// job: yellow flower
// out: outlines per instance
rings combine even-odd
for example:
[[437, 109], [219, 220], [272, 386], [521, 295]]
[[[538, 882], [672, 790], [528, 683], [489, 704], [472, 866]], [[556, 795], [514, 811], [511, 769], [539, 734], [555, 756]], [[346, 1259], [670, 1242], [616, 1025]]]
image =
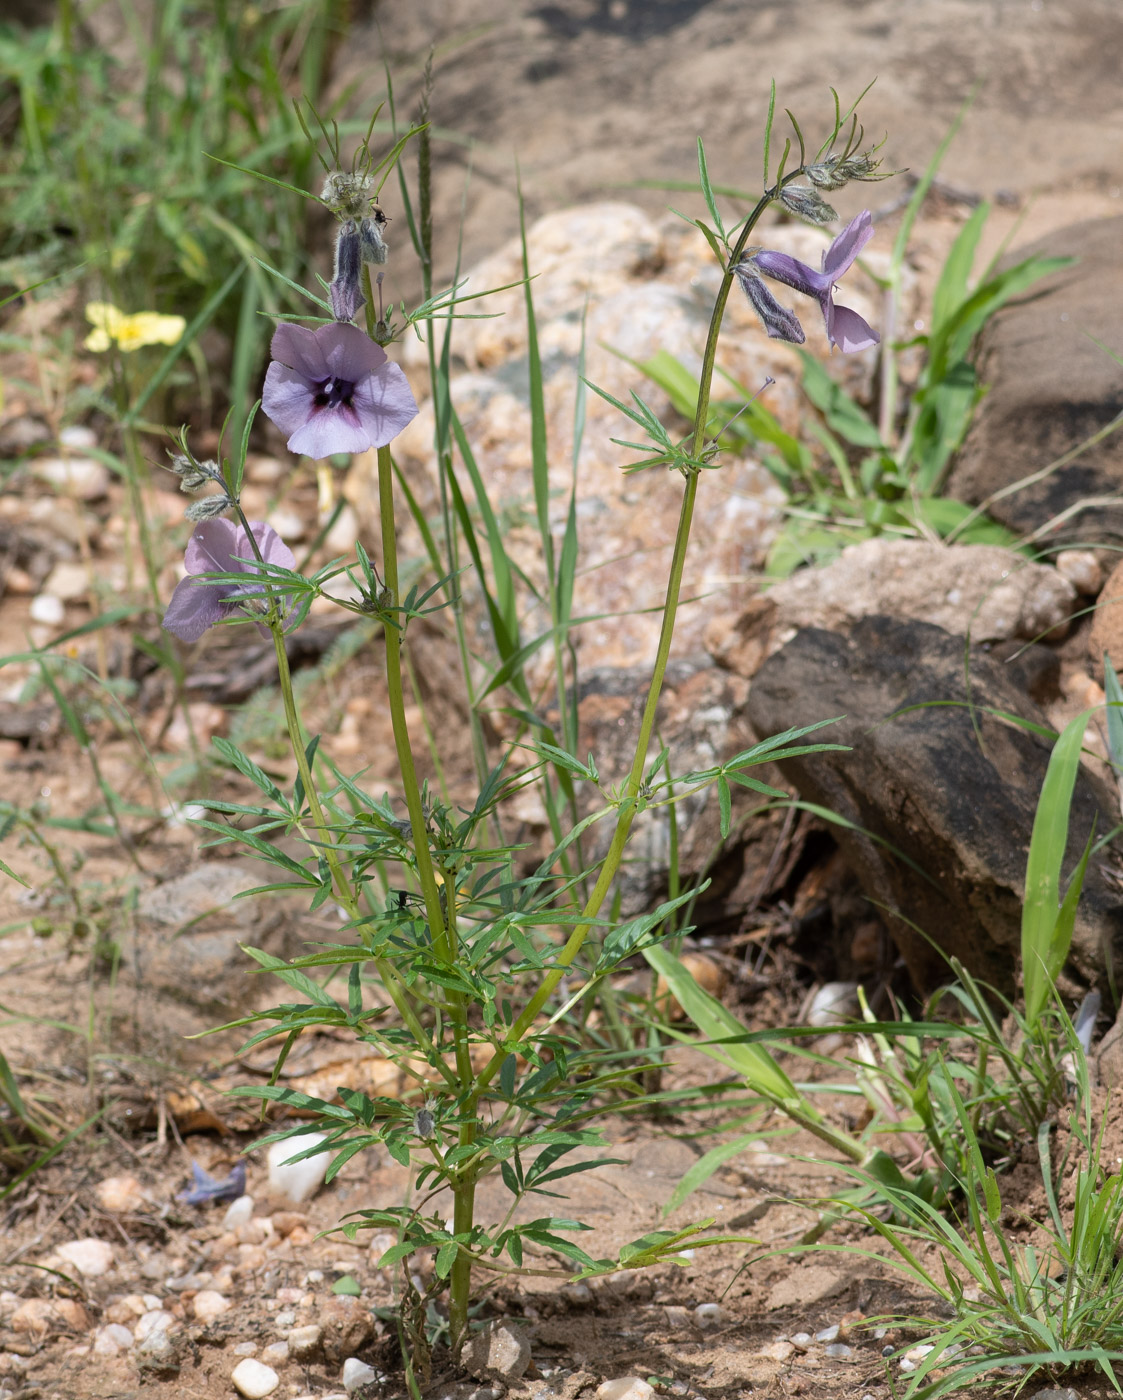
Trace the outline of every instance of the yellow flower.
[[147, 345], [174, 345], [180, 340], [186, 327], [185, 319], [177, 315], [163, 315], [153, 312], [143, 312], [127, 315], [111, 304], [103, 302], [91, 302], [85, 308], [86, 317], [95, 328], [87, 337], [83, 345], [92, 352], [104, 352], [115, 340], [122, 351], [129, 352]]

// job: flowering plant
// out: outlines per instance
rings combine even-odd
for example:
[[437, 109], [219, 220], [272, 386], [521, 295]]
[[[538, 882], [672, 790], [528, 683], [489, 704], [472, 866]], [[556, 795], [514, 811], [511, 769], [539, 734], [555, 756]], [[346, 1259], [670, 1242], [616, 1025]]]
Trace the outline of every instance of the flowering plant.
[[[606, 916], [638, 815], [649, 807], [670, 807], [680, 796], [652, 747], [658, 703], [670, 655], [694, 504], [705, 470], [721, 465], [707, 431], [716, 347], [731, 286], [740, 278], [773, 334], [803, 339], [796, 318], [777, 304], [761, 278], [771, 271], [745, 253], [758, 219], [809, 166], [778, 174], [735, 233], [724, 230], [700, 152], [701, 186], [714, 226], [700, 224], [722, 268], [690, 437], [677, 445], [642, 399], [621, 408], [649, 434], [658, 462], [682, 474], [683, 496], [658, 645], [627, 777], [610, 793], [602, 787], [594, 758], [579, 759], [570, 611], [577, 554], [573, 522], [559, 545], [551, 531], [540, 361], [531, 356], [537, 495], [555, 654], [557, 729], [521, 669], [536, 648], [519, 639], [515, 573], [480, 483], [500, 600], [491, 594], [472, 517], [453, 467], [453, 415], [437, 411], [434, 448], [445, 502], [443, 545], [409, 493], [437, 578], [424, 594], [400, 587], [392, 441], [418, 413], [409, 384], [383, 348], [400, 332], [382, 306], [385, 217], [374, 201], [408, 135], [378, 164], [364, 143], [347, 172], [334, 133], [321, 126], [333, 148], [321, 200], [339, 219], [329, 303], [337, 320], [311, 328], [285, 323], [275, 332], [261, 406], [297, 452], [313, 458], [376, 450], [380, 537], [305, 579], [269, 525], [245, 520], [239, 497], [243, 463], [199, 463], [188, 453], [172, 462], [187, 492], [217, 486], [187, 509], [197, 525], [164, 625], [189, 641], [217, 622], [247, 616], [272, 635], [296, 779], [289, 793], [225, 739], [221, 750], [262, 791], [262, 806], [213, 804], [203, 826], [223, 840], [246, 840], [280, 872], [270, 889], [303, 889], [313, 909], [334, 904], [344, 920], [339, 938], [289, 962], [250, 949], [255, 960], [303, 996], [238, 1020], [256, 1027], [250, 1045], [277, 1036], [286, 1047], [316, 1025], [350, 1029], [412, 1082], [404, 1101], [341, 1088], [335, 1103], [273, 1082], [236, 1091], [316, 1117], [265, 1140], [291, 1139], [294, 1157], [330, 1152], [329, 1180], [350, 1157], [375, 1144], [415, 1170], [416, 1203], [359, 1209], [343, 1228], [394, 1232], [380, 1262], [402, 1270], [401, 1333], [410, 1392], [416, 1397], [427, 1370], [426, 1309], [445, 1295], [453, 1353], [465, 1343], [474, 1282], [483, 1272], [519, 1270], [535, 1248], [588, 1275], [678, 1258], [685, 1242], [716, 1243], [705, 1228], [653, 1233], [608, 1260], [589, 1255], [571, 1236], [588, 1228], [564, 1217], [515, 1212], [519, 1203], [599, 1161], [561, 1159], [603, 1139], [589, 1119], [620, 1082], [615, 1061], [576, 1031], [572, 1012], [624, 959], [680, 932], [675, 913], [696, 896], [690, 889], [635, 920]], [[302, 727], [284, 640], [331, 577], [346, 569], [358, 589], [356, 608], [380, 626], [385, 693], [397, 761], [395, 796], [374, 796], [328, 761]], [[459, 643], [479, 792], [457, 803], [419, 779], [404, 684], [409, 626], [433, 608], [448, 608]], [[464, 548], [477, 567], [497, 655], [489, 688], [509, 687], [518, 734], [497, 754], [480, 724], [478, 677], [458, 583]], [[691, 776], [690, 792], [716, 784], [727, 835], [730, 783], [762, 787], [746, 770], [816, 746], [794, 730]], [[426, 330], [436, 399], [448, 388], [434, 343], [436, 324], [456, 316], [458, 288], [433, 294], [428, 222], [413, 216], [425, 298], [403, 323]], [[528, 875], [522, 848], [504, 841], [503, 806], [530, 785], [538, 785], [551, 837]], [[854, 341], [854, 326], [831, 301], [830, 288], [868, 236], [861, 224], [838, 239], [820, 274], [797, 271], [841, 340]], [[225, 812], [262, 819], [256, 831], [282, 826], [307, 842], [303, 860], [221, 820]], [[479, 1217], [476, 1187], [495, 1173], [515, 1199], [498, 1221]], [[783, 1100], [789, 1082], [764, 1050], [753, 1049], [762, 1092]], [[435, 1260], [431, 1281], [419, 1294], [409, 1260], [424, 1250]], [[317, 970], [348, 969], [346, 996], [313, 979]], [[427, 127], [415, 130], [423, 180], [429, 168]], [[817, 159], [824, 162], [848, 119], [839, 115]], [[595, 855], [582, 845], [602, 822], [607, 831]], [[451, 1194], [451, 1215], [430, 1202], [438, 1187]], [[528, 321], [533, 325], [531, 270], [526, 266]], [[583, 793], [604, 798], [590, 812]], [[364, 310], [366, 331], [350, 323]]]

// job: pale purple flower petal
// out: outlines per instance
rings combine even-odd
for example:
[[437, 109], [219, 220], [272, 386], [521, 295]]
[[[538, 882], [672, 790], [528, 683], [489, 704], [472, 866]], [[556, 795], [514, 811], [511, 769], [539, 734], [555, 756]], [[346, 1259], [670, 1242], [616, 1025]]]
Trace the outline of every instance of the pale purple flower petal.
[[272, 344], [273, 361], [267, 373], [263, 393], [263, 410], [288, 436], [289, 450], [320, 459], [337, 453], [354, 453], [388, 444], [416, 415], [418, 409], [402, 369], [388, 360], [384, 350], [354, 326], [338, 323], [313, 330], [285, 323], [277, 328]]
[[220, 1179], [213, 1176], [192, 1160], [192, 1170], [193, 1184], [191, 1189], [178, 1194], [176, 1199], [184, 1203], [193, 1205], [216, 1202], [234, 1201], [245, 1193], [246, 1175], [245, 1163], [240, 1161], [233, 1167], [229, 1177]]
[[[250, 578], [258, 578], [259, 572], [251, 543], [242, 527], [229, 520], [219, 518], [200, 523], [192, 534], [185, 553], [185, 566], [189, 575], [177, 584], [163, 620], [163, 626], [186, 642], [195, 642], [211, 627], [231, 615], [239, 600], [262, 595], [261, 582], [241, 584], [209, 581], [195, 576], [210, 573], [244, 573]], [[265, 562], [291, 569], [296, 565], [293, 554], [271, 527], [263, 522], [249, 522]]]
[[832, 282], [838, 280], [850, 267], [874, 234], [870, 211], [861, 211], [834, 240], [823, 256], [822, 263], [823, 272]]
[[852, 353], [869, 348], [879, 343], [880, 337], [869, 325], [861, 315], [852, 309], [828, 301], [826, 312], [827, 332], [831, 344], [837, 346], [844, 353]]
[[762, 250], [753, 256], [752, 261], [762, 273], [818, 301], [822, 311], [830, 344], [846, 353], [855, 352], [879, 343], [880, 337], [859, 314], [851, 309], [835, 305], [833, 297], [835, 283], [850, 267], [873, 235], [872, 216], [864, 210], [844, 229], [823, 254], [822, 271], [818, 272], [788, 254], [770, 250]]

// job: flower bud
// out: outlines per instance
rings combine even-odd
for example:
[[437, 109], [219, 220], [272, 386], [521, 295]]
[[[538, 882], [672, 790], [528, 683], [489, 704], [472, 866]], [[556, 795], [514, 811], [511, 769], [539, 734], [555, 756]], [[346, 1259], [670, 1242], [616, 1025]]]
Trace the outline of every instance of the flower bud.
[[334, 276], [329, 291], [334, 316], [337, 322], [351, 322], [366, 303], [359, 286], [362, 266], [360, 233], [355, 221], [349, 219], [340, 226], [335, 247]]
[[369, 174], [335, 171], [328, 174], [325, 179], [321, 194], [324, 203], [341, 219], [359, 219], [366, 213], [369, 203], [369, 193], [374, 178]]
[[224, 492], [216, 495], [208, 496], [192, 502], [185, 510], [185, 515], [188, 520], [196, 523], [217, 518], [235, 504]]
[[820, 189], [834, 190], [844, 187], [850, 180], [873, 181], [887, 178], [887, 174], [878, 174], [881, 161], [874, 159], [872, 152], [850, 155], [833, 155], [820, 162], [807, 166], [804, 172], [813, 185]]
[[751, 261], [739, 263], [734, 271], [741, 286], [770, 337], [796, 344], [804, 344], [805, 335], [799, 322], [793, 313], [780, 305], [765, 284]]
[[223, 483], [222, 473], [217, 463], [211, 460], [199, 462], [185, 455], [178, 454], [173, 456], [168, 468], [180, 478], [180, 489], [188, 494], [192, 494], [202, 489], [210, 482]]
[[837, 212], [819, 196], [811, 186], [792, 185], [785, 186], [778, 199], [789, 211], [810, 222], [821, 225], [829, 224], [838, 218]]

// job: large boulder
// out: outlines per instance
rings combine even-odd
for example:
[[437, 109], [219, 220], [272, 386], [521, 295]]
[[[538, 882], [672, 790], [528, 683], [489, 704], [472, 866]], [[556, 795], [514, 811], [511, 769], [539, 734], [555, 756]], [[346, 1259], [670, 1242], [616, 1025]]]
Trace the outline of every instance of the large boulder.
[[[1072, 225], [1018, 251], [1018, 255], [1068, 256], [1078, 260], [996, 314], [980, 337], [977, 366], [987, 391], [946, 486], [948, 494], [974, 505], [1060, 459], [1123, 413], [1123, 369], [1092, 337], [1118, 351], [1119, 306], [1123, 304], [1122, 216]], [[1103, 509], [1103, 498], [1123, 487], [1123, 432], [1114, 432], [1055, 471], [988, 505], [989, 514], [1021, 535], [1057, 519], [1057, 527], [1041, 540], [1045, 545], [1078, 540], [1118, 543], [1123, 537], [1123, 511]]]
[[[852, 826], [835, 828], [836, 837], [868, 897], [881, 906], [916, 985], [927, 989], [947, 976], [945, 955], [958, 957], [971, 971], [1007, 994], [1014, 989], [1029, 838], [1051, 747], [1044, 740], [994, 716], [994, 709], [1043, 723], [1044, 716], [1026, 696], [1027, 678], [979, 651], [970, 653], [969, 692], [964, 682], [964, 642], [937, 627], [913, 620], [877, 616], [861, 619], [846, 635], [819, 629], [804, 629], [765, 662], [752, 683], [748, 705], [749, 722], [762, 738], [793, 726], [842, 717], [817, 738], [850, 746], [848, 752], [830, 752], [791, 761], [782, 768], [804, 798], [830, 809]], [[1090, 864], [1073, 941], [1071, 964], [1081, 979], [1092, 981], [1123, 952], [1123, 900], [1095, 858]], [[1074, 794], [1066, 875], [1071, 872], [1094, 821], [1102, 832], [1111, 826], [1110, 797], [1082, 770]]]

